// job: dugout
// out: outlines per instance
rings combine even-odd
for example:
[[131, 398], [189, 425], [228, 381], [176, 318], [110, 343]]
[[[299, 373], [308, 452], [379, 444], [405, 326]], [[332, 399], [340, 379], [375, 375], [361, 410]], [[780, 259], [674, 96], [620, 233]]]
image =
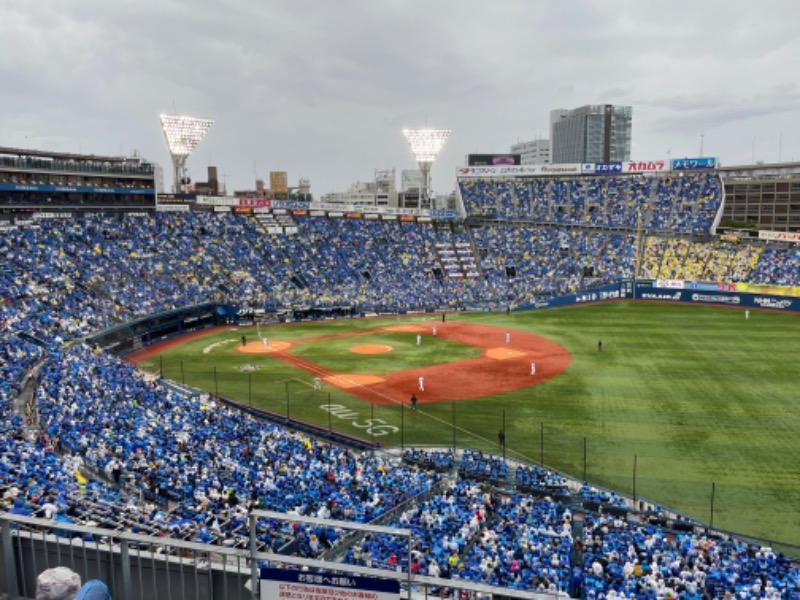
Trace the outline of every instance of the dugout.
[[86, 342], [103, 350], [122, 356], [157, 342], [179, 335], [225, 323], [227, 321], [228, 307], [211, 303], [196, 305], [158, 313], [130, 321], [104, 330], [86, 338]]

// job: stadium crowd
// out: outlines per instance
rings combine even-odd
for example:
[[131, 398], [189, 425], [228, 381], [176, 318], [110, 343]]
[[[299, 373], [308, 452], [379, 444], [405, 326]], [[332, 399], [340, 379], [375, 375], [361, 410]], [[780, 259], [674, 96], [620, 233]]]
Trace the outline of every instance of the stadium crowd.
[[[347, 549], [347, 562], [409, 568], [417, 573], [593, 598], [632, 597], [642, 600], [709, 597], [796, 598], [800, 592], [800, 570], [779, 553], [705, 531], [674, 533], [653, 524], [589, 509], [579, 525], [573, 517], [565, 478], [539, 466], [511, 469], [501, 457], [468, 452], [461, 456], [410, 450], [402, 462], [317, 441], [277, 425], [260, 422], [201, 395], [187, 395], [80, 341], [93, 331], [140, 316], [208, 300], [243, 300], [253, 306], [354, 306], [376, 311], [469, 306], [495, 307], [526, 303], [633, 275], [637, 244], [633, 233], [596, 229], [612, 223], [635, 229], [640, 213], [648, 228], [690, 233], [708, 228], [719, 198], [714, 178], [699, 175], [680, 178], [472, 182], [461, 190], [472, 212], [521, 222], [478, 225], [293, 216], [298, 235], [266, 233], [254, 220], [233, 214], [189, 213], [123, 218], [45, 219], [3, 231], [0, 250], [0, 498], [8, 512], [223, 545], [247, 545], [247, 513], [256, 507], [293, 514], [368, 522], [380, 518], [414, 532], [409, 566], [399, 541], [373, 534]], [[645, 243], [643, 267], [647, 276], [694, 279], [722, 275], [726, 281], [800, 285], [800, 255], [797, 250], [651, 237]], [[342, 532], [331, 528], [262, 522], [258, 534], [260, 547], [318, 557], [343, 542]], [[628, 510], [623, 498], [586, 488], [580, 494], [584, 506], [609, 505]], [[21, 416], [13, 407], [19, 393], [29, 385], [35, 389], [30, 414]], [[460, 276], [450, 277], [441, 260], [445, 248], [460, 266]], [[148, 502], [133, 502], [130, 491], [140, 492]]]
[[718, 176], [708, 173], [686, 173], [677, 175], [671, 174], [652, 176], [587, 177], [487, 179], [460, 179], [459, 186], [467, 214], [502, 221], [571, 226], [584, 226], [668, 231], [673, 234], [708, 233], [721, 201], [721, 189]]

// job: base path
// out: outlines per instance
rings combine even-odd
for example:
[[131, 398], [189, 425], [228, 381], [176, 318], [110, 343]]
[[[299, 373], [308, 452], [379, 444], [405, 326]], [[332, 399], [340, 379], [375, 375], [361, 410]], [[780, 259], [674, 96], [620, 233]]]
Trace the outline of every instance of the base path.
[[[413, 392], [421, 403], [461, 400], [511, 391], [531, 386], [556, 376], [567, 368], [570, 362], [570, 354], [563, 346], [548, 338], [521, 331], [474, 323], [453, 321], [437, 324], [437, 337], [481, 348], [482, 352], [480, 357], [424, 367], [372, 375], [362, 375], [338, 373], [284, 351], [273, 353], [274, 357], [322, 378], [327, 383], [373, 404], [388, 405], [407, 401]], [[373, 334], [382, 331], [402, 331], [423, 333], [422, 344], [431, 335], [429, 327], [409, 325], [383, 327], [359, 332]], [[298, 342], [320, 341], [338, 336], [329, 335], [293, 341]], [[536, 376], [531, 376], [531, 361], [536, 363]], [[419, 376], [424, 378], [424, 391], [419, 391]], [[510, 341], [506, 343], [506, 332], [510, 333]]]
[[[437, 337], [482, 348], [481, 357], [431, 366], [420, 369], [405, 370], [383, 375], [384, 380], [381, 384], [364, 386], [365, 396], [352, 388], [349, 393], [379, 404], [390, 404], [399, 399], [407, 401], [412, 393], [416, 394], [420, 403], [467, 399], [516, 390], [534, 385], [557, 375], [566, 369], [570, 361], [570, 354], [565, 348], [553, 340], [526, 332], [467, 322], [449, 322], [437, 324]], [[418, 380], [420, 376], [424, 377], [424, 392], [418, 391]], [[381, 402], [374, 397], [376, 391], [389, 397]], [[530, 376], [531, 361], [536, 363], [536, 376]], [[506, 344], [506, 332], [510, 332], [510, 342]]]
[[[294, 343], [306, 342], [378, 333], [382, 331], [403, 331], [422, 334], [422, 344], [432, 337], [430, 325], [405, 325], [381, 327], [370, 330], [297, 339], [289, 343], [282, 340], [270, 340], [266, 349], [258, 339], [250, 340], [245, 347], [238, 343], [232, 349], [245, 353], [264, 353], [321, 378], [327, 384], [346, 391], [350, 394], [373, 404], [390, 405], [408, 401], [413, 392], [421, 403], [461, 400], [508, 392], [532, 386], [556, 376], [566, 369], [570, 362], [570, 353], [557, 342], [535, 334], [488, 325], [457, 321], [437, 323], [437, 337], [481, 348], [481, 357], [417, 368], [378, 374], [360, 374], [340, 373], [292, 354], [290, 350]], [[172, 346], [224, 329], [236, 330], [229, 326], [208, 329], [177, 337], [133, 353], [126, 358], [131, 362], [139, 362]], [[370, 347], [370, 352], [391, 350], [389, 346]], [[424, 391], [419, 391], [419, 376], [424, 378]], [[532, 361], [536, 367], [535, 377], [530, 374]]]

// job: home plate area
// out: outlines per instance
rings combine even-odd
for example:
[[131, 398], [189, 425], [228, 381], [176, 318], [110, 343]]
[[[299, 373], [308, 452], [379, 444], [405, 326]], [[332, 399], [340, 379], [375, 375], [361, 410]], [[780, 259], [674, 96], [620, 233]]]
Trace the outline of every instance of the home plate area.
[[255, 339], [257, 340], [250, 341], [245, 345], [238, 344], [233, 348], [237, 352], [245, 354], [267, 354], [271, 353], [282, 352], [288, 349], [292, 346], [291, 342], [279, 340], [269, 341], [265, 347], [261, 340]]

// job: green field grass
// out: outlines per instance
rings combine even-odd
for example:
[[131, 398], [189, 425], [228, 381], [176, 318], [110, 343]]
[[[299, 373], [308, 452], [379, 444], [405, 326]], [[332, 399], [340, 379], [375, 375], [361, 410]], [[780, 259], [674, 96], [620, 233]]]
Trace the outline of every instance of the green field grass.
[[[426, 336], [425, 344], [418, 347], [416, 343], [416, 334], [409, 332], [381, 332], [302, 343], [291, 349], [291, 353], [339, 372], [348, 373], [385, 373], [431, 365], [441, 364], [480, 356], [480, 349], [437, 337]], [[387, 345], [393, 347], [393, 351], [381, 354], [359, 354], [348, 351], [351, 346], [364, 344]]]
[[[255, 338], [255, 330], [226, 331], [185, 343], [145, 362], [142, 366], [154, 371], [163, 366], [164, 376], [251, 404], [388, 445], [428, 444], [469, 446], [497, 452], [497, 433], [505, 421], [508, 453], [515, 457], [535, 461], [588, 481], [632, 494], [636, 461], [636, 494], [705, 521], [710, 519], [712, 482], [715, 487], [714, 526], [800, 545], [800, 397], [798, 392], [800, 344], [797, 315], [752, 311], [748, 321], [741, 310], [711, 307], [617, 302], [604, 304], [506, 314], [486, 313], [461, 314], [448, 317], [532, 332], [556, 340], [570, 351], [573, 360], [567, 370], [553, 379], [525, 389], [466, 401], [424, 404], [415, 412], [399, 406], [372, 406], [328, 385], [321, 392], [311, 390], [311, 375], [266, 355], [242, 355], [231, 350], [243, 332]], [[425, 319], [420, 315], [406, 319], [388, 318], [285, 325], [266, 327], [270, 340], [286, 340], [353, 331]], [[344, 348], [331, 343], [329, 356], [323, 356], [317, 343], [295, 347], [307, 358], [334, 366], [347, 355], [346, 371], [370, 371], [351, 361]], [[416, 365], [431, 348], [416, 348], [407, 336], [403, 354], [378, 355], [393, 362], [392, 370]], [[346, 343], [389, 343], [389, 334], [370, 333], [350, 339]], [[430, 361], [441, 361], [451, 349], [439, 348]], [[348, 408], [349, 413], [327, 411], [329, 404]], [[368, 418], [381, 425], [370, 431]], [[597, 340], [603, 340], [603, 351], [598, 353]], [[211, 343], [225, 342], [203, 353]]]

